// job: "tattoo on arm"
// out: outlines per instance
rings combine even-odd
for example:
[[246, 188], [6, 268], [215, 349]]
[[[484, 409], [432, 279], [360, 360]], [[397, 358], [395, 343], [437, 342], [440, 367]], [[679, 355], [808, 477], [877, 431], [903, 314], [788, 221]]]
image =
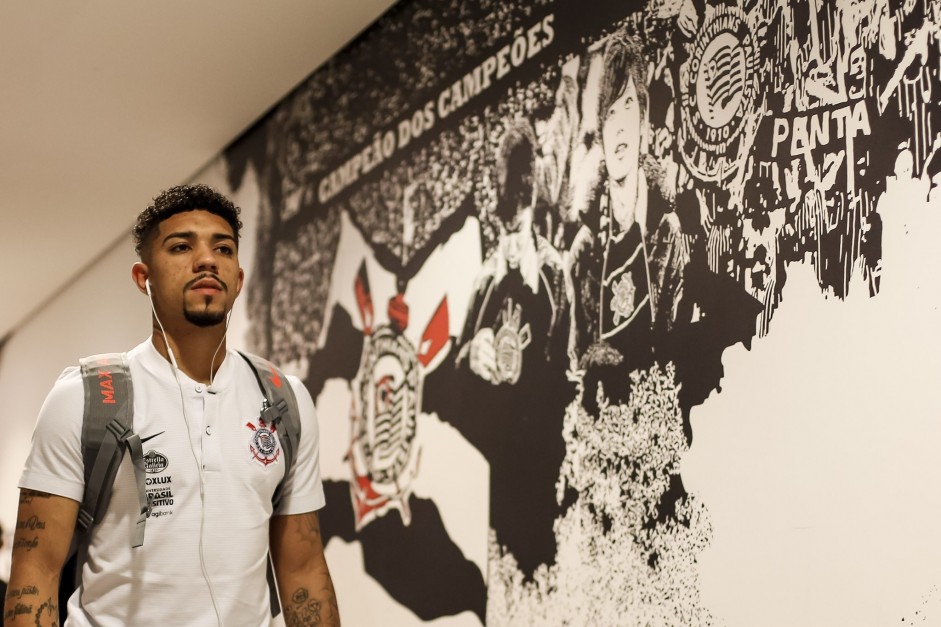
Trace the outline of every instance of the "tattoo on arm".
[[282, 589], [282, 593], [294, 590], [287, 599], [282, 598], [284, 620], [287, 627], [326, 626], [336, 627], [340, 625], [339, 611], [336, 594], [323, 555], [322, 537], [317, 512], [301, 515], [291, 516], [287, 519], [283, 534], [284, 542], [278, 544], [290, 547], [290, 556], [301, 556], [299, 560], [292, 561], [288, 567], [286, 580], [292, 580], [292, 584]]
[[302, 543], [311, 544], [317, 544], [321, 542], [321, 536], [317, 514], [312, 512], [303, 516], [299, 521], [296, 530]]
[[5, 608], [3, 612], [3, 620], [9, 621], [10, 620], [15, 620], [17, 616], [27, 616], [33, 613], [33, 605], [24, 603], [11, 603], [9, 607]]
[[44, 499], [48, 499], [51, 495], [49, 493], [41, 492], [33, 490], [21, 490], [19, 498], [19, 503], [27, 505], [32, 503], [34, 498]]
[[[37, 516], [34, 515], [25, 520], [17, 520], [15, 529], [23, 531], [44, 531], [46, 528], [46, 522]], [[22, 550], [28, 553], [40, 545], [40, 539], [38, 535], [34, 535], [32, 538], [24, 537], [20, 537], [15, 540], [12, 549], [13, 551]]]
[[33, 606], [18, 602], [8, 607], [6, 607], [4, 613], [4, 620], [12, 620], [21, 615], [28, 615], [33, 613]]
[[25, 586], [21, 588], [11, 589], [7, 592], [10, 599], [19, 599], [25, 596], [38, 596], [39, 592], [37, 586]]
[[331, 586], [321, 591], [321, 598], [312, 598], [307, 588], [301, 587], [294, 592], [291, 598], [291, 602], [283, 608], [286, 627], [308, 627], [339, 626], [339, 611], [335, 593]]
[[39, 626], [52, 625], [58, 626], [59, 614], [57, 600], [50, 597], [36, 609], [34, 603], [23, 602], [25, 597], [38, 596], [38, 588], [34, 586], [25, 586], [20, 588], [10, 589], [8, 593], [8, 604], [4, 610], [3, 621], [12, 621], [21, 616], [33, 616], [35, 625]]
[[12, 549], [14, 552], [21, 550], [29, 552], [38, 547], [40, 543], [38, 536], [34, 536], [32, 539], [26, 538], [22, 538], [15, 540]]
[[46, 523], [35, 514], [26, 520], [18, 520], [16, 524], [16, 529], [26, 529], [34, 531], [37, 530], [44, 530], [46, 527]]
[[58, 627], [59, 615], [58, 604], [58, 600], [51, 597], [40, 605], [35, 615], [35, 624], [38, 626], [50, 625]]
[[298, 588], [293, 594], [291, 600], [291, 604], [284, 608], [285, 622], [288, 627], [318, 626], [322, 624], [320, 612], [320, 603], [314, 599], [311, 599], [307, 588]]

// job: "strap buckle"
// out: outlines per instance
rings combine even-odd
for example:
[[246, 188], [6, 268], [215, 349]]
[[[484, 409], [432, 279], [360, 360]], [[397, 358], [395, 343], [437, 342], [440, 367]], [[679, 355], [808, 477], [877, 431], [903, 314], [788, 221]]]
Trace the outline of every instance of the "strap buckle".
[[80, 508], [77, 517], [77, 523], [80, 527], [83, 532], [88, 530], [92, 525], [94, 521], [94, 517], [92, 513], [83, 508]]

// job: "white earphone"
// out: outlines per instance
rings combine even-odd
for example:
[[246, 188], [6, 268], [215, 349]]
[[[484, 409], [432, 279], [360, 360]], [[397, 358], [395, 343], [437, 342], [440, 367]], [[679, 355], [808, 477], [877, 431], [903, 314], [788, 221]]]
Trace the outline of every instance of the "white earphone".
[[[196, 466], [199, 479], [199, 487], [201, 511], [200, 518], [199, 545], [199, 558], [201, 571], [207, 586], [211, 602], [213, 606], [218, 626], [222, 627], [221, 613], [218, 606], [213, 585], [209, 575], [204, 556], [203, 541], [205, 518], [205, 482], [201, 464], [190, 436], [190, 426], [186, 411], [183, 386], [179, 376], [179, 367], [169, 341], [168, 336], [156, 312], [149, 277], [145, 281], [145, 289], [150, 301], [152, 312], [161, 332], [168, 355], [172, 371], [180, 393], [181, 409], [183, 419], [187, 432], [187, 436]], [[225, 339], [225, 333], [212, 358], [213, 363], [215, 356]], [[212, 363], [210, 369], [210, 389], [212, 382]], [[226, 323], [226, 334], [228, 327], [228, 317]]]

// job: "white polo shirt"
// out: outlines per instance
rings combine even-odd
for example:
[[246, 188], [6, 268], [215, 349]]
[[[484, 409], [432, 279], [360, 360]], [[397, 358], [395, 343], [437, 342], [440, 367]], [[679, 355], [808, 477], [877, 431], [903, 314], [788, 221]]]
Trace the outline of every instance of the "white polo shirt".
[[[263, 394], [250, 367], [235, 351], [228, 351], [210, 389], [179, 372], [179, 386], [170, 365], [147, 340], [128, 353], [133, 389], [134, 431], [141, 437], [147, 461], [147, 488], [154, 496], [154, 507], [147, 521], [144, 546], [134, 549], [129, 545], [139, 503], [133, 469], [126, 454], [117, 475], [108, 512], [94, 528], [79, 590], [69, 599], [69, 626], [123, 627], [129, 625], [216, 625], [216, 619], [198, 555], [201, 523], [205, 565], [225, 627], [269, 625], [270, 612], [266, 573], [272, 496], [285, 471], [280, 447], [257, 439]], [[81, 446], [84, 398], [80, 369], [71, 366], [62, 373], [41, 409], [20, 487], [52, 493], [80, 501], [85, 487]], [[285, 479], [278, 514], [296, 514], [317, 510], [325, 504], [319, 468], [319, 438], [314, 406], [309, 393], [296, 377], [288, 377], [296, 396], [303, 428], [291, 475]], [[200, 466], [205, 496], [200, 496]]]

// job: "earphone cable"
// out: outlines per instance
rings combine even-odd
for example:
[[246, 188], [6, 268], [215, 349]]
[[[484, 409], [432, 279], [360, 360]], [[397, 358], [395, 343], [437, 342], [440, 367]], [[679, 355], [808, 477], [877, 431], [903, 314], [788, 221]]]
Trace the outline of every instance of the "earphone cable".
[[[168, 336], [156, 312], [148, 280], [147, 285], [147, 291], [154, 317], [160, 329], [170, 360], [171, 367], [180, 395], [182, 413], [186, 430], [187, 439], [190, 445], [190, 449], [196, 464], [199, 480], [200, 508], [200, 523], [198, 551], [200, 566], [203, 577], [207, 585], [210, 598], [216, 617], [218, 626], [222, 627], [221, 613], [218, 606], [212, 584], [205, 561], [204, 552], [205, 496], [205, 486], [201, 463], [194, 446], [190, 429], [190, 425], [185, 408], [185, 398], [182, 383], [179, 377], [179, 368], [168, 340]], [[228, 321], [225, 328], [227, 334]], [[225, 338], [225, 333], [222, 342]]]

